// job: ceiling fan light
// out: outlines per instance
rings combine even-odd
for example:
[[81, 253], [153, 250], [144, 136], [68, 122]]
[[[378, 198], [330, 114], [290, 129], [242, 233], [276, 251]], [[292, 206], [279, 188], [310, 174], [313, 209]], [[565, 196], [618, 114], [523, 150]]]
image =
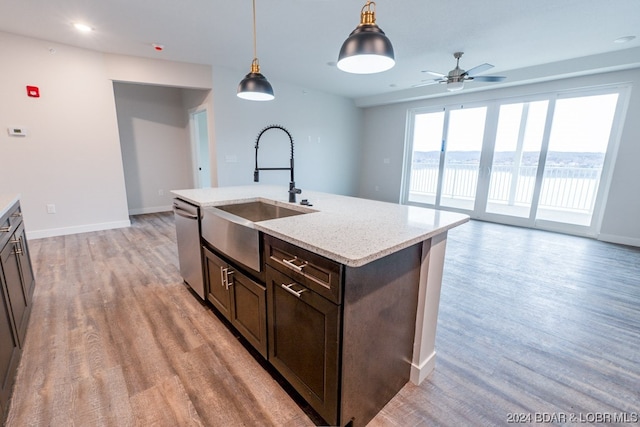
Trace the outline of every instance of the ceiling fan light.
[[382, 30], [378, 26], [375, 22], [375, 12], [371, 9], [371, 5], [376, 3], [368, 1], [361, 11], [361, 22], [345, 41], [341, 47], [338, 59], [337, 66], [340, 70], [351, 73], [360, 74], [369, 74], [387, 71], [395, 65], [395, 61], [393, 47], [390, 41]]
[[454, 91], [458, 91], [462, 90], [464, 86], [464, 82], [462, 81], [454, 81], [452, 82], [448, 82], [447, 85], [447, 90], [452, 92]]

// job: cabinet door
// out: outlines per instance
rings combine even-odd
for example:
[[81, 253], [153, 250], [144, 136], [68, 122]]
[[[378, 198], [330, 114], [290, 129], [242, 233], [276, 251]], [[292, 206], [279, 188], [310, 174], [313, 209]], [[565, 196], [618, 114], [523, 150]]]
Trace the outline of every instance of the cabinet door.
[[35, 285], [35, 280], [32, 267], [24, 225], [21, 225], [15, 234], [18, 240], [18, 255], [22, 280], [28, 305], [31, 303]]
[[227, 281], [227, 274], [228, 268], [227, 263], [208, 249], [204, 248], [205, 262], [205, 271], [208, 290], [208, 294], [207, 298], [227, 319], [231, 320], [231, 293]]
[[267, 289], [238, 271], [234, 271], [229, 280], [232, 293], [232, 317], [231, 321], [234, 326], [251, 344], [255, 348], [266, 358], [267, 354], [266, 297], [266, 290]]
[[24, 340], [29, 314], [30, 305], [28, 305], [27, 296], [25, 292], [20, 271], [19, 250], [18, 240], [15, 233], [2, 250], [0, 254], [5, 282], [9, 301], [8, 302], [9, 312], [12, 317], [17, 333], [18, 342], [21, 348], [24, 344]]
[[7, 405], [11, 389], [15, 378], [15, 374], [20, 357], [20, 348], [12, 326], [12, 322], [10, 315], [8, 300], [5, 292], [6, 288], [4, 281], [0, 276], [0, 422], [4, 419], [3, 415], [8, 408]]
[[269, 318], [269, 359], [272, 364], [321, 416], [331, 425], [337, 425], [338, 405], [339, 340], [340, 317], [340, 307], [297, 283], [285, 275], [267, 265], [268, 314]]

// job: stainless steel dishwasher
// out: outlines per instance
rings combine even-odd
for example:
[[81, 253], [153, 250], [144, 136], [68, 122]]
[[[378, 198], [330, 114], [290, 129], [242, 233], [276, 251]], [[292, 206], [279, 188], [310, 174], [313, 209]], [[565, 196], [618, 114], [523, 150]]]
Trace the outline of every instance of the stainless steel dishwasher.
[[190, 204], [178, 199], [174, 199], [173, 208], [175, 220], [176, 231], [180, 272], [185, 282], [204, 300], [206, 296], [204, 284], [200, 238], [200, 223], [201, 217], [199, 207]]

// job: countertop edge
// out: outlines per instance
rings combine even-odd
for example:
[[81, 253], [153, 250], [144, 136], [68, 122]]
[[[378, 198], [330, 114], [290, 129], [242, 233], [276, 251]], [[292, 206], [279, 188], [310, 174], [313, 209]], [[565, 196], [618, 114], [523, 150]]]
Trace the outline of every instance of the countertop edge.
[[337, 253], [318, 247], [285, 234], [272, 230], [267, 227], [263, 226], [259, 223], [255, 223], [254, 226], [259, 231], [320, 255], [333, 260], [349, 267], [360, 267], [394, 253], [437, 236], [469, 221], [468, 217], [439, 228], [425, 234], [406, 241], [400, 244], [385, 248], [375, 253], [359, 258], [349, 258]]
[[12, 206], [20, 200], [20, 194], [0, 194], [0, 217], [4, 216], [8, 212]]

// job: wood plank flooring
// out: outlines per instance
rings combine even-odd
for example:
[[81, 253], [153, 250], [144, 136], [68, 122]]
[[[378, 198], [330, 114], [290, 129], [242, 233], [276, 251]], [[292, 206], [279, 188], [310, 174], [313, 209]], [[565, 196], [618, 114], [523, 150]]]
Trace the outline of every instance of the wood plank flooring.
[[[130, 228], [35, 240], [29, 243], [37, 282], [29, 329], [6, 426], [313, 426], [313, 420], [263, 367], [224, 324], [183, 285], [178, 271], [173, 218], [170, 213], [134, 216]], [[599, 414], [639, 414], [640, 406], [640, 250], [586, 239], [473, 221], [449, 232], [436, 346], [438, 352], [435, 372], [420, 386], [407, 384], [369, 425], [374, 426], [452, 426], [507, 425], [512, 413], [532, 414], [539, 413], [582, 416], [590, 422]]]

